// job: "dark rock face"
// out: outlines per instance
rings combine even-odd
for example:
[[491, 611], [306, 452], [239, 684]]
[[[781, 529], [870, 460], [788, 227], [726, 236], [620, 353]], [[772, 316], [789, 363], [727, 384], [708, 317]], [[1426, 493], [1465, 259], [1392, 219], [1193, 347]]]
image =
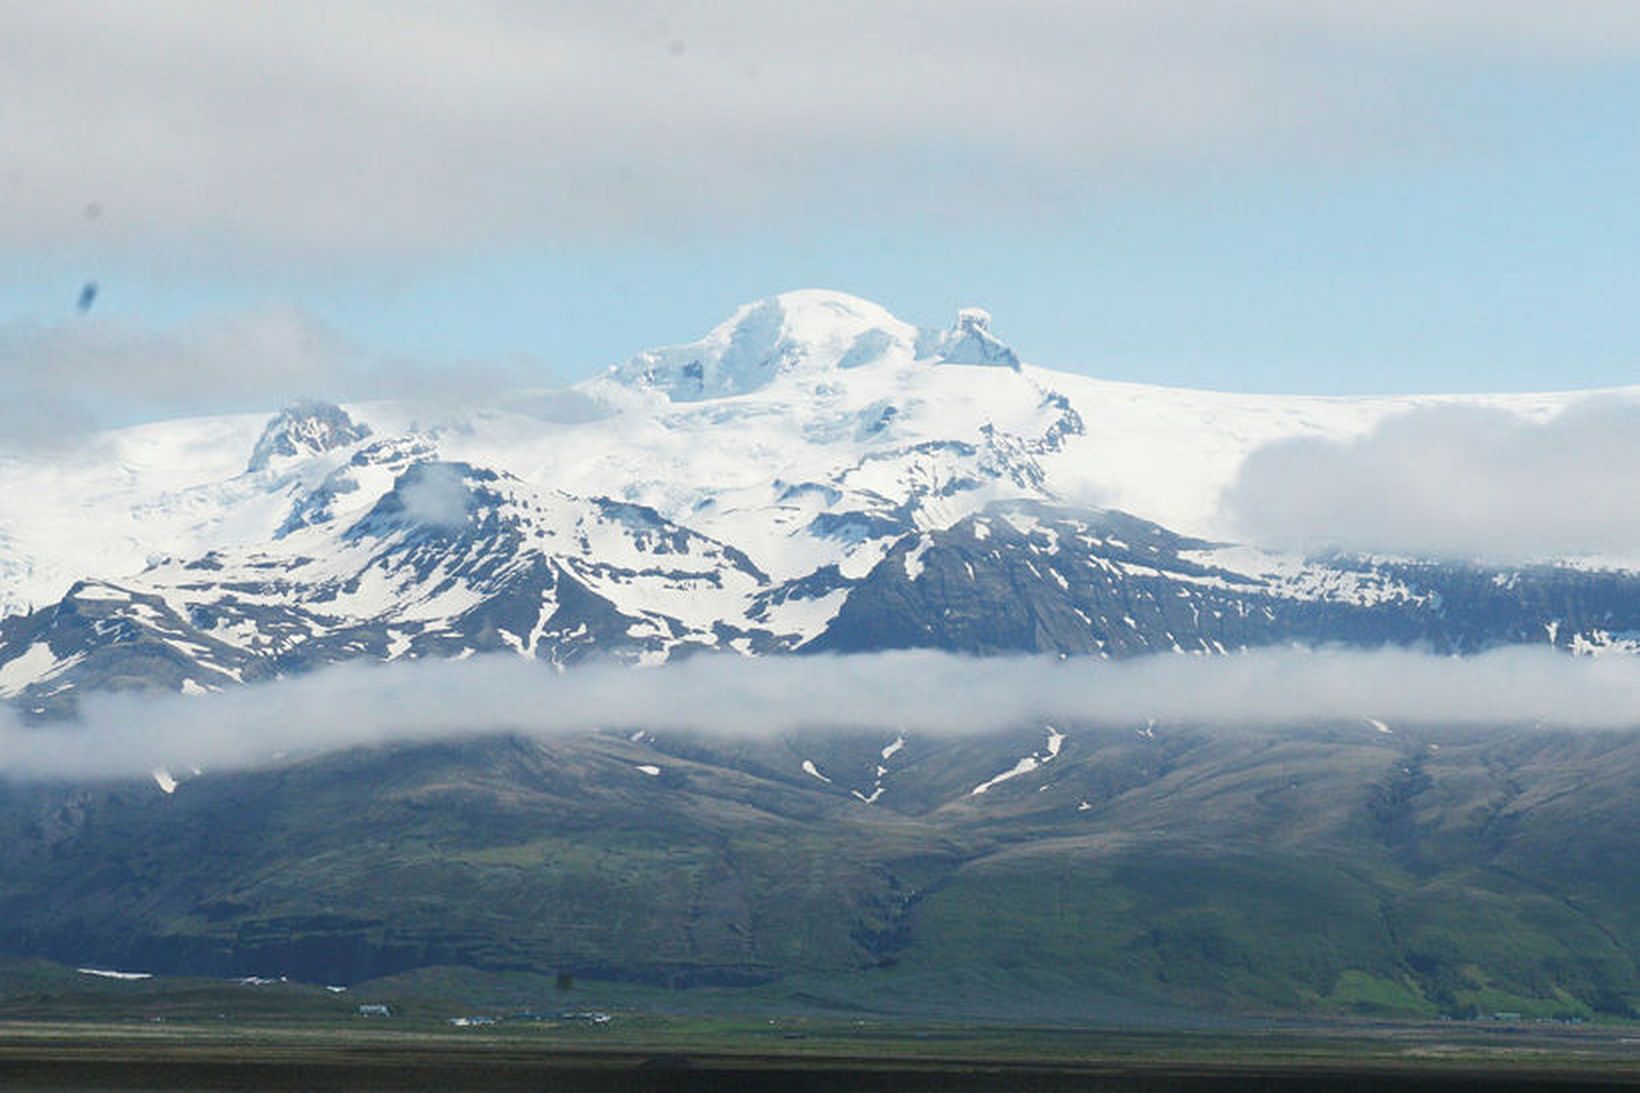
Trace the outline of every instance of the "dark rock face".
[[[831, 519], [831, 535], [897, 534], [883, 558], [863, 578], [848, 578], [835, 565], [776, 585], [745, 554], [629, 502], [536, 498], [503, 474], [462, 464], [411, 460], [369, 512], [323, 541], [329, 560], [290, 550], [207, 556], [163, 567], [164, 581], [82, 582], [57, 605], [0, 622], [0, 667], [26, 654], [53, 668], [13, 696], [30, 712], [64, 712], [78, 693], [97, 688], [224, 686], [344, 661], [510, 651], [564, 665], [596, 653], [627, 659], [735, 647], [752, 654], [791, 651], [798, 640], [769, 629], [781, 605], [841, 595], [841, 609], [803, 652], [848, 652], [924, 648], [980, 654], [1037, 653], [1115, 657], [1174, 652], [1214, 654], [1279, 643], [1352, 646], [1406, 645], [1462, 655], [1505, 644], [1548, 644], [1571, 651], [1640, 649], [1640, 576], [1543, 565], [1521, 569], [1352, 558], [1279, 559], [1182, 536], [1127, 514], [1023, 502], [1000, 503], [945, 530], [916, 532], [905, 514], [852, 513]], [[624, 600], [626, 590], [644, 582], [683, 608], [694, 595], [731, 591], [735, 614], [702, 625]], [[326, 524], [326, 480], [299, 515]]]
[[1031, 503], [1009, 503], [942, 530], [905, 537], [851, 592], [837, 617], [805, 651], [859, 652], [894, 648], [931, 648], [974, 653], [1029, 652], [1117, 656], [1174, 651], [1210, 653], [1292, 641], [1368, 647], [1412, 643], [1445, 653], [1470, 653], [1504, 643], [1549, 643], [1565, 648], [1630, 641], [1640, 632], [1640, 576], [1550, 566], [1505, 570], [1478, 566], [1330, 558], [1277, 573], [1246, 573], [1229, 567], [1238, 559], [1215, 544], [1179, 536], [1160, 526], [1121, 513], [1074, 510]]

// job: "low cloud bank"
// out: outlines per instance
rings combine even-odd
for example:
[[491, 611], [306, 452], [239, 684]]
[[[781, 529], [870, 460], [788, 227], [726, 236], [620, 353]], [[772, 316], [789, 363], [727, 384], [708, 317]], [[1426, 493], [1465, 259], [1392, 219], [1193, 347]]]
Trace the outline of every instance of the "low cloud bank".
[[506, 731], [547, 738], [612, 727], [734, 735], [770, 735], [819, 728], [967, 735], [1036, 721], [1142, 723], [1147, 719], [1227, 727], [1272, 727], [1372, 717], [1394, 724], [1474, 726], [1541, 723], [1561, 728], [1616, 729], [1640, 726], [1640, 657], [1575, 658], [1543, 648], [1514, 647], [1458, 659], [1403, 650], [1367, 652], [1270, 649], [1223, 657], [1158, 656], [1122, 662], [1044, 658], [976, 658], [925, 652], [806, 658], [700, 657], [653, 670], [603, 664], [559, 672], [512, 657], [339, 667], [308, 676], [201, 697], [89, 696], [77, 724], [24, 725], [9, 711], [0, 714], [0, 774], [16, 778], [136, 776], [156, 768], [221, 770], [266, 767], [284, 754], [310, 754], [355, 747], [461, 739]]
[[1501, 410], [1470, 406], [1436, 406], [1393, 417], [1365, 436], [1349, 441], [1308, 438], [1276, 442], [1249, 455], [1226, 497], [1226, 507], [1240, 536], [1265, 545], [1308, 550], [1323, 548], [1510, 561], [1534, 558], [1607, 555], [1640, 558], [1640, 494], [1634, 488], [1633, 451], [1640, 434], [1640, 401], [1627, 396], [1591, 396], [1546, 421], [1534, 422]]

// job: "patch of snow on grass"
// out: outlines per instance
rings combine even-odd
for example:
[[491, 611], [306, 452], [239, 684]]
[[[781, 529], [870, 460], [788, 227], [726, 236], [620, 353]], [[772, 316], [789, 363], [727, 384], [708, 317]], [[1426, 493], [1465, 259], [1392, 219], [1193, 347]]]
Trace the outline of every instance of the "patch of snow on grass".
[[1045, 729], [1047, 736], [1045, 751], [1023, 757], [1017, 761], [1014, 767], [1001, 773], [971, 789], [969, 796], [983, 795], [999, 784], [1035, 770], [1059, 756], [1066, 735], [1049, 725]]
[[1042, 764], [1034, 754], [1022, 758], [1016, 762], [1015, 766], [974, 787], [970, 792], [970, 796], [982, 795], [988, 792], [996, 785], [1037, 769]]
[[86, 968], [79, 968], [75, 970], [81, 974], [119, 980], [143, 980], [153, 978], [153, 974], [144, 972], [126, 972], [106, 969]]

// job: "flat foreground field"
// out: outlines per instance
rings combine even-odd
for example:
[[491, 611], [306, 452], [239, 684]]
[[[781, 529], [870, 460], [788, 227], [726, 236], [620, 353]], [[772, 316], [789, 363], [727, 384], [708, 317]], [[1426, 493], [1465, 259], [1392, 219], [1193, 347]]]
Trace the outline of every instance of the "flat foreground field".
[[1276, 1029], [1254, 1032], [1155, 1032], [811, 1021], [793, 1022], [650, 1019], [607, 1030], [540, 1025], [477, 1030], [403, 1027], [301, 1028], [61, 1023], [0, 1023], [0, 1087], [9, 1090], [330, 1089], [775, 1090], [1146, 1090], [1510, 1090], [1640, 1086], [1640, 1034], [1631, 1028], [1477, 1029], [1414, 1025]]

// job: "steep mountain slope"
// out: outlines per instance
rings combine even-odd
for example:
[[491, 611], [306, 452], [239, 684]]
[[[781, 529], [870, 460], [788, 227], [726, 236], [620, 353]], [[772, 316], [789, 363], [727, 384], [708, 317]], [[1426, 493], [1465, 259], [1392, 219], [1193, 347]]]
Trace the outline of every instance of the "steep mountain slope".
[[1414, 645], [1440, 652], [1469, 653], [1504, 644], [1549, 644], [1578, 652], [1640, 651], [1640, 577], [1549, 565], [1513, 569], [1344, 557], [1305, 559], [1190, 539], [1125, 514], [1012, 502], [994, 505], [947, 528], [906, 537], [855, 587], [826, 631], [804, 648], [852, 653], [884, 648], [936, 648], [975, 653], [1032, 652], [1118, 656], [1160, 652], [1218, 653], [1285, 642], [1359, 646]]
[[[196, 776], [167, 793], [153, 783], [0, 789], [0, 949], [114, 968], [347, 982], [431, 963], [550, 970], [679, 986], [792, 979], [843, 1007], [992, 1009], [1036, 1001], [1067, 1013], [1116, 1000], [1325, 1013], [1623, 1015], [1640, 1003], [1632, 844], [1640, 754], [1634, 734], [1380, 732], [1365, 723], [1262, 734], [1210, 734], [1182, 726], [1021, 728], [964, 741], [822, 735], [758, 742], [603, 734], [545, 744], [513, 740], [368, 752], [290, 763], [267, 773]], [[860, 799], [873, 780], [886, 788], [871, 805]]]

